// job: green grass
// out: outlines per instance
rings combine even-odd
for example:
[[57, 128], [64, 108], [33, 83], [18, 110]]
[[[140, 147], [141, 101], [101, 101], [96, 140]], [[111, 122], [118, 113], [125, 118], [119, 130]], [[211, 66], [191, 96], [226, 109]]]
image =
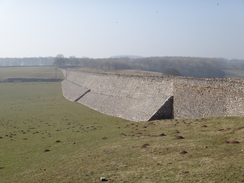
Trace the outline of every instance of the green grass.
[[224, 77], [229, 78], [244, 79], [244, 70], [224, 70], [224, 71], [226, 75], [226, 76]]
[[[233, 117], [192, 120], [167, 120], [137, 123], [101, 114], [82, 105], [65, 100], [62, 95], [60, 83], [43, 83], [0, 83], [0, 90], [0, 164], [0, 182], [7, 183], [17, 182], [21, 183], [38, 182], [52, 183], [59, 182], [72, 182], [87, 183], [100, 182], [99, 178], [103, 176], [111, 182], [138, 182], [142, 183], [181, 182], [191, 183], [200, 182], [244, 182], [244, 128], [244, 117]], [[231, 144], [224, 141], [239, 141], [239, 144]], [[185, 138], [177, 141], [175, 136], [182, 136]], [[185, 154], [179, 154], [184, 150], [188, 152]], [[163, 132], [166, 136], [160, 136]]]
[[[56, 168], [61, 162], [65, 162], [76, 153], [85, 150], [85, 151], [92, 150], [94, 146], [100, 145], [100, 142], [95, 139], [101, 139], [107, 135], [106, 131], [112, 132], [117, 130], [113, 129], [113, 123], [124, 122], [124, 120], [109, 117], [96, 112], [81, 105], [67, 101], [62, 97], [60, 83], [14, 83], [6, 84], [1, 84], [0, 109], [0, 136], [2, 137], [0, 142], [0, 163], [2, 179], [7, 182], [32, 182], [36, 179], [27, 179], [25, 176], [26, 173], [42, 169]], [[111, 137], [110, 141], [116, 140], [116, 137]], [[47, 149], [52, 150], [49, 152], [43, 152]], [[57, 139], [62, 142], [56, 143]], [[104, 127], [107, 130], [103, 131]]]
[[63, 76], [61, 72], [54, 67], [0, 67], [0, 81], [2, 81], [8, 78], [42, 78], [47, 79], [52, 78], [63, 79]]

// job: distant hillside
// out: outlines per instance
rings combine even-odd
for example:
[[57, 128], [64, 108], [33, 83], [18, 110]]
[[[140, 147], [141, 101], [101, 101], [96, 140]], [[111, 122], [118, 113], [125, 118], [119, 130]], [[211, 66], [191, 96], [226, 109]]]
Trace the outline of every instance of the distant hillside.
[[109, 58], [128, 58], [133, 59], [140, 58], [144, 58], [142, 56], [132, 55], [115, 55], [117, 56], [112, 56]]
[[240, 61], [234, 61], [228, 60], [221, 58], [209, 58], [187, 57], [143, 57], [141, 58], [137, 58], [133, 59], [127, 58], [119, 58], [97, 59], [92, 59], [84, 60], [84, 65], [85, 67], [98, 69], [106, 71], [127, 70], [139, 70], [157, 72], [175, 75], [175, 74], [183, 76], [199, 78], [225, 78], [225, 72], [222, 70], [228, 70], [237, 67], [244, 70], [244, 65], [242, 65], [244, 61], [238, 60]]

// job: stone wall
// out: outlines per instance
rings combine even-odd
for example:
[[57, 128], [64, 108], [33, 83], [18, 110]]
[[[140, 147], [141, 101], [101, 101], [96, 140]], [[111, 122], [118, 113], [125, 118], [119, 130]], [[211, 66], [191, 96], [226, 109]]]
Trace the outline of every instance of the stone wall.
[[244, 84], [243, 80], [213, 79], [199, 79], [175, 77], [161, 77], [128, 75], [101, 73], [96, 73], [73, 71], [63, 71], [66, 78], [62, 83], [63, 93], [66, 98], [72, 101], [76, 101], [100, 112], [110, 115], [115, 116], [134, 121], [144, 121], [168, 118], [197, 118], [223, 116], [244, 116]]
[[77, 101], [77, 99], [78, 99], [89, 91], [90, 90], [86, 88], [72, 82], [67, 80], [63, 80], [61, 84], [62, 84], [62, 92], [64, 97], [69, 100], [73, 101]]
[[243, 80], [214, 79], [180, 79], [174, 82], [174, 118], [201, 118], [206, 117], [229, 116], [244, 116], [244, 84]]
[[[169, 118], [167, 117], [173, 114], [169, 114], [169, 110], [164, 109], [164, 105], [173, 94], [173, 83], [170, 81], [160, 79], [162, 78], [152, 77], [126, 76], [124, 75], [116, 75], [97, 73], [89, 73], [85, 72], [69, 71], [69, 73], [64, 73], [67, 76], [66, 81], [62, 82], [64, 96], [68, 99], [74, 101], [77, 97], [83, 95], [88, 89], [90, 92], [86, 94], [77, 101], [78, 102], [98, 111], [110, 115], [134, 121], [148, 121], [155, 115], [155, 119], [162, 118]], [[161, 115], [157, 118], [155, 114], [159, 113], [159, 109], [161, 111]]]
[[227, 115], [230, 116], [244, 116], [244, 92], [241, 92], [231, 91], [228, 93], [227, 108]]
[[219, 116], [223, 116], [227, 115], [227, 99], [226, 95], [220, 88], [208, 87], [195, 86], [183, 84], [175, 84], [174, 87], [174, 117], [177, 118], [199, 118], [208, 117]]

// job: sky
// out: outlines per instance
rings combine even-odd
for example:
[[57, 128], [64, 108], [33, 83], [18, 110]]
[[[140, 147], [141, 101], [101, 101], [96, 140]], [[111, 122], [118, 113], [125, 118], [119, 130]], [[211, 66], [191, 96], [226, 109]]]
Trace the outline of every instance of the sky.
[[152, 56], [179, 56], [202, 57], [236, 59], [244, 59], [244, 0], [0, 0], [0, 57], [39, 57], [54, 56], [61, 54], [67, 57], [73, 56], [78, 57], [103, 58], [119, 55], [135, 55], [147, 57]]

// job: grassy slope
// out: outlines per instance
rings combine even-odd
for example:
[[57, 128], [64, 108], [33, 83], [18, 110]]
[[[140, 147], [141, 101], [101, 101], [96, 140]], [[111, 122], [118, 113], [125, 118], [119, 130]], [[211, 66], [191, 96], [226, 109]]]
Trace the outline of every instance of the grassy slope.
[[244, 79], [244, 70], [224, 70], [225, 74], [226, 74], [226, 78], [231, 78]]
[[[1, 83], [0, 106], [0, 182], [84, 182], [100, 182], [99, 177], [104, 176], [108, 178], [109, 182], [138, 182], [142, 183], [157, 182], [239, 182], [244, 181], [244, 128], [244, 117], [217, 118], [194, 120], [167, 120], [136, 123], [98, 113], [82, 105], [67, 101], [62, 97], [60, 83]], [[231, 144], [224, 141], [238, 140], [240, 144]], [[184, 139], [176, 140], [175, 136], [183, 135]], [[189, 153], [183, 154], [179, 153], [184, 150]], [[160, 136], [163, 132], [167, 136]], [[47, 149], [51, 151], [43, 152]]]

